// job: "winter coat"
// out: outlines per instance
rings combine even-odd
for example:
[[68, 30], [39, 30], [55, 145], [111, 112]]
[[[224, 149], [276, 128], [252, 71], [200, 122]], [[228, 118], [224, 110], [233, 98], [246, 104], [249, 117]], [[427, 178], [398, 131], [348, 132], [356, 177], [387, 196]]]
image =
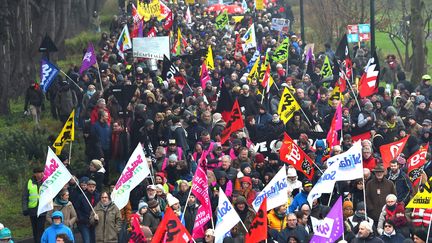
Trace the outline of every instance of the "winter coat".
[[357, 237], [350, 242], [352, 243], [383, 243], [384, 241], [378, 237], [375, 237], [375, 235], [371, 233], [367, 238], [363, 239]]
[[238, 97], [238, 102], [241, 109], [244, 108], [244, 112], [243, 113], [246, 117], [250, 115], [256, 116], [259, 112], [258, 110], [259, 104], [255, 96], [251, 95], [247, 96], [242, 95]]
[[192, 232], [194, 225], [197, 212], [199, 205], [195, 203], [191, 205], [186, 205], [187, 207], [185, 211], [184, 218], [185, 226], [189, 233], [192, 234]]
[[78, 103], [77, 97], [75, 93], [68, 85], [61, 87], [55, 98], [55, 102], [57, 109], [59, 115], [68, 116], [71, 112], [77, 105]]
[[40, 88], [30, 87], [29, 87], [26, 92], [24, 110], [27, 111], [29, 105], [34, 105], [32, 106], [40, 107], [43, 105], [44, 97], [42, 92]]
[[380, 183], [376, 178], [372, 178], [366, 185], [366, 199], [367, 211], [368, 209], [367, 215], [372, 218], [376, 222], [377, 222], [381, 212], [382, 208], [386, 203], [386, 196], [389, 194], [397, 194], [394, 184], [384, 177]]
[[400, 202], [404, 202], [404, 205], [407, 205], [410, 200], [413, 190], [412, 185], [407, 175], [401, 170], [398, 171], [400, 171], [398, 176], [396, 177], [398, 178], [393, 179], [389, 176], [388, 175], [389, 180], [393, 182], [395, 186], [397, 192], [396, 197], [397, 195], [397, 201]]
[[285, 213], [282, 218], [278, 217], [278, 216], [274, 210], [271, 210], [268, 214], [267, 218], [269, 227], [271, 229], [273, 229], [279, 232], [286, 228], [287, 220], [287, 216]]
[[49, 224], [53, 223], [52, 222], [52, 213], [55, 211], [60, 211], [63, 213], [63, 217], [64, 217], [63, 223], [70, 228], [73, 228], [74, 225], [77, 220], [77, 215], [74, 207], [72, 204], [72, 202], [68, 201], [66, 205], [61, 205], [59, 204], [54, 200], [53, 206], [53, 210], [49, 211], [46, 216], [46, 218]]
[[94, 209], [100, 220], [95, 221], [94, 214], [91, 214], [90, 223], [95, 226], [95, 234], [96, 242], [107, 243], [109, 242], [116, 243], [118, 242], [118, 235], [120, 231], [121, 227], [121, 218], [120, 211], [115, 204], [111, 202], [106, 208], [103, 207], [102, 202], [99, 202]]
[[394, 231], [393, 232], [391, 235], [388, 235], [384, 234], [380, 236], [380, 240], [381, 239], [386, 243], [400, 243], [404, 242], [405, 237], [401, 234]]
[[294, 235], [295, 235], [298, 240], [298, 242], [303, 243], [309, 242], [308, 241], [309, 235], [303, 226], [296, 226], [296, 228], [286, 228], [281, 232], [279, 234], [277, 238], [277, 241], [280, 242], [288, 242], [288, 240], [289, 236]]
[[96, 206], [100, 199], [100, 195], [96, 190], [93, 195], [86, 191], [84, 196], [82, 193], [76, 201], [77, 204], [74, 207], [76, 211], [78, 219], [78, 220], [77, 224], [88, 225], [89, 225], [90, 221], [90, 215], [92, 212], [92, 210], [85, 197], [87, 197], [90, 202], [94, 208]]
[[148, 226], [151, 230], [153, 234], [155, 233], [160, 223], [161, 219], [162, 218], [160, 213], [155, 213], [151, 210], [150, 210], [144, 215], [142, 225]]
[[307, 199], [308, 195], [306, 192], [302, 191], [295, 196], [293, 201], [287, 210], [291, 213], [295, 211], [298, 208], [305, 203], [307, 203]]

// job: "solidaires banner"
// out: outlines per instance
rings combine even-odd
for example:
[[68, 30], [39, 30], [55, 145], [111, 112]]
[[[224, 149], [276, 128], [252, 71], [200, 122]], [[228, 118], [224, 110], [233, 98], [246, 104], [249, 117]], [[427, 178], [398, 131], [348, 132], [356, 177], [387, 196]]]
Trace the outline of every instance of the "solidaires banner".
[[56, 155], [60, 155], [63, 148], [66, 142], [73, 141], [74, 141], [74, 117], [75, 113], [73, 109], [68, 119], [65, 123], [62, 130], [56, 139], [53, 145], [56, 151], [55, 152]]
[[133, 38], [133, 56], [136, 57], [149, 58], [159, 60], [164, 60], [164, 55], [168, 57], [170, 56], [169, 36], [159, 36], [157, 37], [149, 37]]

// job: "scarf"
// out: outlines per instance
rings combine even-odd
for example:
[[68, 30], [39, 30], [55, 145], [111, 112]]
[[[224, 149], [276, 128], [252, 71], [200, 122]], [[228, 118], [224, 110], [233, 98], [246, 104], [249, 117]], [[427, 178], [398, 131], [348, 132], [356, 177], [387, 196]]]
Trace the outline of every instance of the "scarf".
[[394, 206], [386, 206], [386, 219], [393, 219], [396, 213], [396, 204], [392, 205]]
[[63, 207], [67, 205], [66, 204], [70, 201], [68, 200], [62, 200], [62, 199], [58, 197], [57, 196], [54, 200], [56, 204], [63, 206]]
[[394, 173], [391, 171], [390, 170], [389, 177], [388, 179], [393, 181], [397, 179], [398, 178], [400, 173], [400, 169], [398, 169], [396, 173]]
[[102, 202], [101, 201], [101, 206], [104, 211], [106, 212], [112, 203], [111, 202], [110, 200], [109, 202], [105, 204]]

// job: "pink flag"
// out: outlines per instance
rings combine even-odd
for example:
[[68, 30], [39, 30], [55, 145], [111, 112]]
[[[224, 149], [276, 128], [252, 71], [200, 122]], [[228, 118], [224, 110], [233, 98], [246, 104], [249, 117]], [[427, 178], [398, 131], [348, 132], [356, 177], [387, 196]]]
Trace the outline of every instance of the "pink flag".
[[328, 146], [330, 148], [331, 148], [336, 145], [340, 145], [340, 141], [338, 135], [338, 131], [342, 130], [342, 111], [341, 104], [340, 102], [336, 109], [336, 111], [333, 118], [329, 132], [328, 132], [326, 140], [327, 140]]
[[204, 232], [205, 231], [204, 227], [211, 218], [212, 213], [209, 195], [208, 192], [208, 183], [207, 176], [204, 167], [206, 167], [205, 163], [206, 153], [204, 151], [192, 181], [192, 192], [200, 202], [201, 204], [197, 212], [193, 230], [192, 237], [196, 239], [205, 237]]
[[208, 81], [210, 81], [210, 78], [207, 67], [204, 61], [201, 68], [201, 77], [200, 75], [202, 89], [204, 90], [206, 87], [207, 80]]

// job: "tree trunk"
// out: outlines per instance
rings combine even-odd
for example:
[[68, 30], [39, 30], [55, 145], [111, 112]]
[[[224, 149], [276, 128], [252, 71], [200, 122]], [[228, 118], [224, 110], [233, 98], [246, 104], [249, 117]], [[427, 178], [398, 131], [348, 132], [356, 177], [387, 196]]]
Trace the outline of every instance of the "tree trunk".
[[411, 81], [417, 83], [421, 82], [421, 77], [425, 72], [425, 47], [423, 18], [422, 13], [424, 12], [421, 10], [425, 8], [423, 0], [411, 0], [411, 23], [410, 25], [412, 30], [411, 34], [412, 46], [413, 53], [412, 54], [412, 63], [411, 61], [412, 66], [411, 71], [412, 69], [412, 74]]

